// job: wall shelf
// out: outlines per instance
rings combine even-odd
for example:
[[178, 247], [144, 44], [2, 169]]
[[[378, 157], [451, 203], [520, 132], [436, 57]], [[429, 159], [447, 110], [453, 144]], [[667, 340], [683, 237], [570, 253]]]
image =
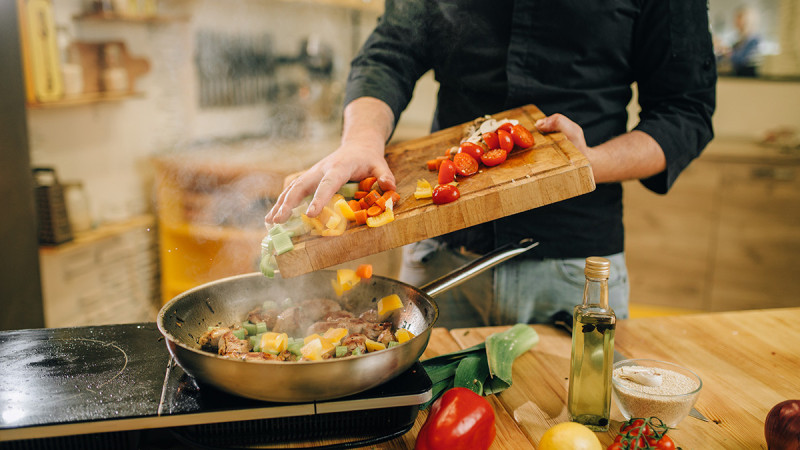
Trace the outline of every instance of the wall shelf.
[[28, 103], [27, 106], [30, 109], [48, 109], [77, 106], [108, 102], [114, 102], [137, 98], [144, 98], [145, 94], [141, 92], [126, 92], [120, 93], [100, 92], [98, 93], [86, 93], [75, 96], [67, 97], [60, 100], [49, 102]]
[[190, 16], [165, 16], [159, 15], [151, 16], [125, 15], [114, 13], [87, 13], [75, 16], [73, 20], [87, 22], [121, 22], [130, 23], [153, 24], [187, 22]]

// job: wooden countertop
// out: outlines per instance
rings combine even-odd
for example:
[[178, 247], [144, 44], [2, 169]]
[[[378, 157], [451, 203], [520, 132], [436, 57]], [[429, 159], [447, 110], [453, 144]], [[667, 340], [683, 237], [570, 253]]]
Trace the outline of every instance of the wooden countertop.
[[[695, 407], [708, 418], [708, 423], [688, 416], [669, 434], [683, 449], [704, 448], [766, 448], [763, 426], [766, 415], [775, 404], [785, 399], [800, 398], [797, 375], [800, 370], [800, 308], [790, 308], [633, 319], [618, 322], [615, 348], [630, 358], [652, 358], [678, 363], [695, 371], [703, 380], [703, 388]], [[537, 346], [516, 361], [513, 370], [513, 386], [499, 395], [488, 397], [495, 410], [497, 421], [497, 437], [491, 449], [516, 449], [535, 448], [544, 432], [553, 425], [568, 420], [566, 402], [571, 342], [568, 335], [550, 326], [534, 325], [541, 338]], [[423, 359], [473, 345], [485, 339], [489, 334], [506, 328], [506, 326], [455, 330], [435, 329]], [[389, 449], [412, 449], [418, 432], [427, 417], [427, 411], [421, 411], [412, 430], [403, 436], [372, 448]], [[596, 433], [604, 447], [612, 442], [623, 418], [612, 401], [612, 424], [608, 433]]]

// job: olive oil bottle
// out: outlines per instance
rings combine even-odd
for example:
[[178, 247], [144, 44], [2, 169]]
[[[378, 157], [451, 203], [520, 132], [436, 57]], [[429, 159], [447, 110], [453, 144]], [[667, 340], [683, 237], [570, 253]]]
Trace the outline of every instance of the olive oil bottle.
[[586, 279], [582, 304], [575, 307], [573, 315], [571, 366], [569, 381], [568, 410], [571, 420], [582, 424], [595, 431], [606, 431], [609, 426], [611, 395], [611, 380], [616, 317], [608, 302], [608, 282], [610, 270], [610, 263], [607, 259], [599, 257], [590, 257], [586, 259], [585, 273]]

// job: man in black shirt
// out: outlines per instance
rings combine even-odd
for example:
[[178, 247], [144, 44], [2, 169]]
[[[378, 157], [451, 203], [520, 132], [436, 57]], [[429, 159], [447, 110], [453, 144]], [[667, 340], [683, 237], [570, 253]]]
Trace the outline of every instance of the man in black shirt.
[[[713, 137], [711, 118], [715, 105], [716, 68], [705, 0], [561, 0], [557, 1], [513, 0], [386, 0], [386, 11], [354, 60], [348, 81], [341, 146], [288, 186], [266, 218], [266, 222], [283, 222], [303, 197], [316, 192], [307, 214], [314, 217], [344, 182], [376, 176], [382, 189], [394, 189], [394, 178], [383, 157], [384, 146], [408, 103], [417, 80], [431, 68], [440, 86], [432, 131], [472, 120], [477, 117], [531, 103], [550, 116], [535, 124], [541, 132], [561, 131], [589, 158], [598, 188], [591, 193], [450, 234], [406, 249], [411, 267], [406, 280], [416, 284], [444, 265], [441, 258], [432, 266], [432, 254], [446, 252], [450, 255], [480, 253], [510, 241], [532, 236], [541, 246], [498, 267], [482, 297], [470, 300], [481, 317], [478, 323], [540, 322], [580, 302], [583, 282], [582, 261], [587, 255], [612, 257], [611, 303], [621, 317], [627, 317], [627, 279], [625, 270], [621, 180], [638, 179], [653, 192], [666, 193], [682, 170], [696, 157]], [[641, 117], [635, 129], [627, 131], [627, 109], [636, 83]], [[542, 287], [559, 272], [573, 274], [558, 286]], [[445, 301], [458, 301], [467, 294], [457, 292]]]

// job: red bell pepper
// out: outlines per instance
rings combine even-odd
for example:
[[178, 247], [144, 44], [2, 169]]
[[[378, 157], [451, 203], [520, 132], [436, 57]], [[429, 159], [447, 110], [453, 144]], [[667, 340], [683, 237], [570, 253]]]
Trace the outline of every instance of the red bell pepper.
[[480, 395], [466, 388], [456, 387], [447, 391], [433, 403], [427, 419], [417, 437], [415, 450], [445, 450], [458, 449], [485, 450], [489, 448], [496, 435], [494, 410], [488, 401]]

